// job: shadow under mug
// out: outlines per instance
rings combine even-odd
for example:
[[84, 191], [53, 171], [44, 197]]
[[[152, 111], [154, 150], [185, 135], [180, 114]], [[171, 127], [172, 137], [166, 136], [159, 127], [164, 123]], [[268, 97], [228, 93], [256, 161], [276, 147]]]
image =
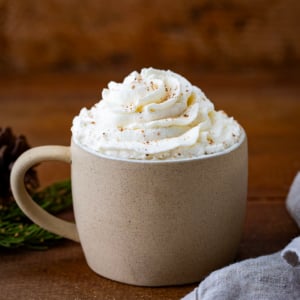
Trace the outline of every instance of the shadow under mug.
[[[124, 283], [145, 286], [157, 286], [174, 285], [198, 282], [208, 273], [229, 263], [234, 259], [241, 236], [246, 207], [248, 166], [247, 139], [244, 130], [240, 141], [230, 148], [222, 152], [193, 159], [187, 159], [163, 161], [147, 161], [125, 160], [102, 156], [78, 145], [72, 139], [70, 147], [58, 146], [45, 146], [33, 148], [22, 154], [14, 164], [11, 175], [11, 188], [16, 201], [25, 214], [34, 222], [47, 230], [67, 238], [81, 243], [86, 260], [91, 269], [102, 276]], [[24, 176], [27, 170], [38, 163], [51, 160], [58, 160], [71, 163], [71, 171], [73, 206], [76, 225], [51, 215], [36, 204], [28, 194], [24, 185]]]

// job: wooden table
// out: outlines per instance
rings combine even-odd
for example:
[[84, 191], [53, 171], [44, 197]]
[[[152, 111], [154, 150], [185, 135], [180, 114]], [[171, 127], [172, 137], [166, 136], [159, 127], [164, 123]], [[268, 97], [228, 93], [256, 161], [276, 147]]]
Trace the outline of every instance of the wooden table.
[[[281, 72], [270, 73], [226, 74], [202, 74], [188, 69], [180, 72], [203, 89], [209, 98], [213, 100], [218, 109], [222, 109], [237, 119], [247, 131], [249, 142], [249, 179], [248, 208], [243, 237], [238, 251], [237, 260], [253, 257], [278, 251], [294, 237], [299, 234], [299, 230], [286, 211], [284, 201], [290, 185], [296, 173], [300, 168], [300, 81], [295, 74], [285, 74]], [[0, 250], [0, 299], [162, 299], [178, 299], [193, 289], [197, 284], [175, 287], [150, 288], [136, 287], [111, 281], [95, 274], [87, 267], [80, 245], [69, 241], [65, 241], [47, 251], [36, 251], [22, 250], [14, 251]], [[8, 76], [0, 79], [0, 126], [11, 126], [16, 134], [25, 134], [32, 146], [48, 144], [57, 144], [68, 145], [70, 138], [70, 126], [73, 118], [83, 106], [89, 107], [100, 99], [101, 91], [111, 79], [119, 81], [131, 70], [127, 69], [93, 74], [51, 74], [24, 76]], [[69, 176], [68, 166], [60, 163], [44, 163], [38, 169], [41, 182], [45, 185]]]

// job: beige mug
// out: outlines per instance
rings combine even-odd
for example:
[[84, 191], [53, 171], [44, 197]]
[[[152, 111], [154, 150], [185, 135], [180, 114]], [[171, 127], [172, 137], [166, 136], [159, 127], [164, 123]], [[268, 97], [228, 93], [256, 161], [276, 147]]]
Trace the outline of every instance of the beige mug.
[[[70, 147], [58, 146], [44, 146], [31, 149], [21, 155], [14, 165], [11, 175], [11, 185], [13, 194], [19, 206], [32, 221], [51, 232], [81, 243], [89, 267], [100, 275], [117, 281], [135, 285], [148, 286], [159, 286], [183, 284], [197, 282], [210, 272], [229, 263], [234, 259], [241, 236], [246, 206], [248, 166], [247, 141], [246, 135], [243, 130], [240, 141], [230, 148], [222, 152], [193, 159], [158, 161], [126, 160], [102, 156], [78, 145], [72, 140]], [[24, 174], [29, 168], [38, 163], [51, 160], [59, 160], [71, 163], [71, 171], [73, 206], [76, 225], [51, 215], [41, 208], [31, 198], [24, 187]]]

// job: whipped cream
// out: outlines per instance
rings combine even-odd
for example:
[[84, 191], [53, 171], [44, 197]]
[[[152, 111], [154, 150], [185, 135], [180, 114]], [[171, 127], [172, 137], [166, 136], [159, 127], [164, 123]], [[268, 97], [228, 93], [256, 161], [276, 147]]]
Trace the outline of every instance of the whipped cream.
[[171, 71], [167, 71], [150, 68], [143, 68], [140, 73], [135, 71], [128, 75], [122, 83], [110, 82], [102, 92], [102, 99], [90, 109], [83, 108], [73, 121], [72, 132], [74, 140], [77, 144], [104, 155], [121, 158], [142, 160], [149, 159], [159, 160], [189, 158], [198, 157], [223, 151], [238, 142], [242, 131], [240, 126], [232, 117], [228, 117], [224, 111], [216, 111], [213, 104], [198, 87], [194, 86], [185, 78]]

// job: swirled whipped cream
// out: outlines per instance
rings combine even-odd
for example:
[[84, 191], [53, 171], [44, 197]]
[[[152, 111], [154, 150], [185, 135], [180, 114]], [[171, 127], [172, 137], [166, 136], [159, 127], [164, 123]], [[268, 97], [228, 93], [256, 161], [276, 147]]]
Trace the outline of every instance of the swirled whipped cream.
[[83, 108], [73, 121], [72, 132], [74, 141], [80, 145], [104, 155], [121, 158], [143, 160], [147, 159], [160, 160], [198, 157], [223, 151], [238, 142], [241, 135], [241, 127], [232, 117], [228, 117], [223, 111], [216, 111], [213, 104], [198, 87], [194, 86], [185, 78], [171, 71], [160, 70], [151, 68], [143, 68], [140, 73], [135, 71], [128, 75], [122, 83], [110, 82], [102, 92], [102, 99], [90, 109]]

